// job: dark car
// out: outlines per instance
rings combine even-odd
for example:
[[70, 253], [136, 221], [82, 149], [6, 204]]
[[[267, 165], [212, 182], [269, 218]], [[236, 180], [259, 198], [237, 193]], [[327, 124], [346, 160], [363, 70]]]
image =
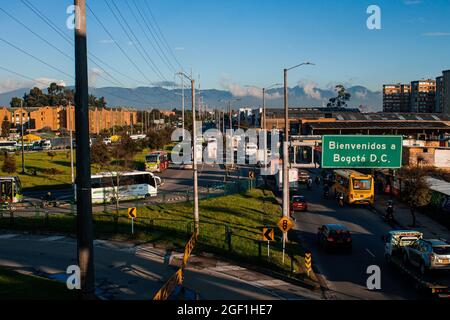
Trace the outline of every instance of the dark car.
[[292, 197], [291, 204], [291, 212], [303, 211], [307, 211], [308, 210], [308, 206], [305, 197], [301, 195], [295, 195]]
[[352, 247], [352, 237], [350, 231], [344, 225], [334, 224], [327, 224], [318, 228], [318, 234], [317, 234], [319, 245], [326, 249], [343, 249], [351, 253]]

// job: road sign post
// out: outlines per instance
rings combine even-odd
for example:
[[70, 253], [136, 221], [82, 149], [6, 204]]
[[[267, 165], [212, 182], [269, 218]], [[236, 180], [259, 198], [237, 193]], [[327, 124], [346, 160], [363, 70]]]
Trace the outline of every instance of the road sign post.
[[322, 168], [387, 168], [394, 169], [401, 168], [402, 164], [402, 150], [403, 140], [402, 136], [350, 135], [324, 135], [322, 142]]
[[128, 208], [128, 215], [131, 220], [131, 232], [134, 236], [134, 219], [137, 218], [137, 208], [135, 207], [131, 207], [133, 208]]
[[306, 252], [305, 255], [305, 266], [307, 273], [308, 277], [309, 276], [311, 271], [312, 271], [312, 254], [310, 252]]
[[294, 225], [293, 221], [288, 217], [284, 217], [278, 222], [278, 226], [283, 233], [283, 249], [282, 262], [284, 265], [285, 255], [285, 247], [287, 235], [288, 231], [291, 230]]
[[270, 242], [273, 241], [274, 241], [274, 229], [272, 228], [263, 228], [263, 240], [266, 241], [267, 241], [267, 253], [268, 259], [270, 256]]

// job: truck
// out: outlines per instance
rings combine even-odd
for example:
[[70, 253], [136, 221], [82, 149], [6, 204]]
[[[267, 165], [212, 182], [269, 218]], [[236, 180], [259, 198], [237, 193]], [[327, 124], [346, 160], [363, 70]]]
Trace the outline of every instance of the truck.
[[[299, 178], [299, 170], [295, 168], [290, 168], [289, 171], [289, 186], [290, 190], [297, 191], [299, 187], [298, 176]], [[279, 190], [277, 191], [282, 191], [283, 189], [283, 171], [281, 166], [278, 171], [274, 176], [275, 184], [275, 188]]]
[[423, 238], [423, 234], [421, 232], [410, 230], [394, 230], [396, 231], [391, 231], [386, 235], [382, 237], [385, 245], [385, 258], [387, 263], [397, 268], [401, 272], [410, 278], [417, 290], [437, 298], [450, 298], [450, 275], [443, 270], [440, 272], [427, 273], [423, 274], [408, 261], [406, 251], [408, 248], [414, 245]]

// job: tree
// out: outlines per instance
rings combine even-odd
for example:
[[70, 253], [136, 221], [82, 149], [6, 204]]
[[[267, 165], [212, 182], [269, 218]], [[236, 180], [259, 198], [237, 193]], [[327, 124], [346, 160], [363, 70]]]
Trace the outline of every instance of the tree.
[[138, 144], [127, 135], [123, 135], [120, 140], [116, 145], [114, 145], [112, 154], [117, 163], [123, 160], [123, 166], [127, 168], [131, 167], [130, 166], [130, 162], [134, 157], [138, 151]]
[[7, 173], [11, 174], [15, 173], [17, 169], [16, 164], [15, 156], [10, 156], [6, 151], [4, 154], [4, 159], [2, 167], [2, 171]]
[[342, 85], [338, 85], [334, 88], [337, 93], [337, 97], [336, 97], [329, 99], [329, 104], [328, 102], [327, 107], [333, 107], [342, 108], [347, 107], [347, 101], [349, 101], [351, 97], [351, 94], [347, 92], [346, 91], [345, 87]]
[[402, 168], [399, 172], [399, 176], [404, 183], [405, 188], [402, 191], [402, 200], [408, 204], [412, 217], [412, 227], [416, 227], [416, 216], [415, 214], [418, 209], [426, 206], [430, 203], [432, 195], [428, 184], [426, 180], [428, 173], [426, 169], [417, 166], [415, 167], [406, 167]]
[[9, 137], [11, 126], [11, 124], [7, 116], [5, 116], [2, 123], [1, 130], [1, 137], [5, 138]]
[[95, 164], [97, 164], [103, 167], [106, 167], [110, 165], [111, 161], [111, 156], [109, 151], [107, 147], [102, 141], [98, 140], [94, 142], [91, 148], [91, 162]]
[[48, 106], [49, 104], [49, 100], [48, 95], [44, 94], [40, 88], [34, 87], [34, 88], [30, 90], [29, 94], [25, 94], [24, 97], [24, 101], [26, 106], [29, 107], [41, 107]]
[[10, 104], [11, 108], [16, 109], [21, 107], [23, 102], [23, 100], [17, 97], [13, 97], [11, 100]]

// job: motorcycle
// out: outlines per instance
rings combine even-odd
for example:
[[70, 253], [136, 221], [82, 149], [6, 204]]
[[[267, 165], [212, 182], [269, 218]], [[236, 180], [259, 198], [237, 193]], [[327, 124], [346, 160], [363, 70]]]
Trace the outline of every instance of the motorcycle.
[[340, 207], [344, 207], [344, 197], [343, 195], [339, 195], [339, 199], [338, 203]]
[[328, 199], [329, 197], [329, 191], [327, 190], [325, 190], [323, 194], [324, 198], [324, 199]]

